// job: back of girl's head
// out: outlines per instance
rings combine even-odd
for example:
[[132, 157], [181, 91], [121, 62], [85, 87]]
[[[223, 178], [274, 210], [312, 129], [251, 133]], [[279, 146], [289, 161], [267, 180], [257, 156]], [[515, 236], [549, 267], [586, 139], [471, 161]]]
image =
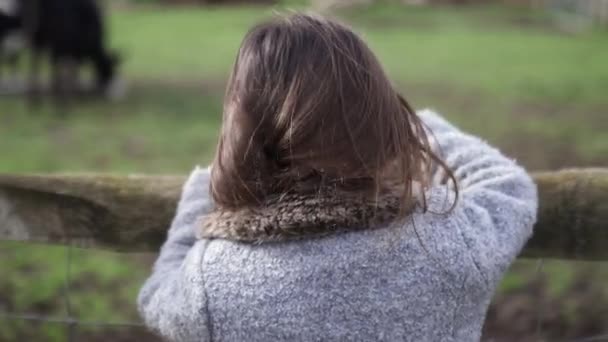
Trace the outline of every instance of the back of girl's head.
[[376, 194], [389, 190], [387, 183], [400, 184], [404, 204], [411, 202], [413, 183], [428, 184], [427, 170], [436, 157], [430, 151], [425, 133], [417, 116], [405, 100], [395, 91], [377, 59], [365, 43], [350, 29], [334, 21], [313, 15], [293, 14], [276, 18], [256, 26], [244, 37], [229, 82], [225, 99], [222, 130], [212, 170], [211, 190], [215, 202], [220, 208], [229, 209], [258, 205], [269, 197], [291, 192], [315, 192], [326, 186], [339, 191]]

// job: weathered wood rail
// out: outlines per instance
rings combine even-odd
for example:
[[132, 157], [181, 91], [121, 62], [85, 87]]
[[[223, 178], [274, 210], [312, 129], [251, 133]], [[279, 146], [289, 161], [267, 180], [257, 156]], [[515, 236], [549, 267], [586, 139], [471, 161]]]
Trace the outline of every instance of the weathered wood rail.
[[[100, 175], [0, 175], [0, 240], [11, 240], [74, 245], [79, 247], [109, 249], [124, 252], [139, 252], [156, 251], [163, 241], [174, 212], [184, 178], [179, 176], [122, 176]], [[535, 173], [534, 177], [539, 187], [540, 200], [539, 219], [535, 227], [535, 234], [524, 250], [522, 257], [559, 258], [581, 260], [608, 260], [608, 169], [575, 169], [555, 172]]]

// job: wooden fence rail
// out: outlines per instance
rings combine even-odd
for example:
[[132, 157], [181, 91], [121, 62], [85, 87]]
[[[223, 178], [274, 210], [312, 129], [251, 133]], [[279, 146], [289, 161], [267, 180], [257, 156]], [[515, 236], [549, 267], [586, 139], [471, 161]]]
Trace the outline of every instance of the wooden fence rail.
[[[150, 252], [158, 250], [172, 218], [184, 178], [179, 176], [123, 176], [101, 175], [0, 175], [0, 240], [11, 240], [60, 244], [70, 244], [81, 247], [107, 249], [124, 252]], [[576, 169], [556, 172], [535, 173], [534, 177], [539, 187], [540, 201], [539, 220], [535, 228], [535, 234], [524, 250], [522, 257], [559, 258], [581, 260], [608, 260], [608, 169]]]

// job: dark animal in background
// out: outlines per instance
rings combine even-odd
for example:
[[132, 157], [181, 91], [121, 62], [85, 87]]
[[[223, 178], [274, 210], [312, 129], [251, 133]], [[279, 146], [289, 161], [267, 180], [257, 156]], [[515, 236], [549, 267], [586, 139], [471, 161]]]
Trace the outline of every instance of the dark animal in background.
[[11, 0], [0, 0], [0, 85], [4, 85], [4, 81], [16, 81], [18, 62], [20, 53], [25, 44], [23, 35], [21, 33], [21, 21], [16, 12], [16, 4], [11, 3]]
[[38, 98], [40, 83], [40, 61], [42, 56], [47, 57], [50, 63], [51, 79], [51, 89], [54, 95], [60, 102], [64, 102], [70, 97], [74, 95], [79, 88], [79, 80], [78, 73], [81, 66], [87, 64], [91, 65], [94, 73], [95, 81], [95, 93], [106, 96], [116, 96], [118, 57], [106, 48], [104, 18], [95, 0], [0, 0], [1, 1], [16, 1], [16, 19], [20, 23], [20, 28], [27, 40], [31, 55], [30, 64], [29, 91], [33, 101]]
[[31, 23], [35, 26], [31, 33], [32, 48], [37, 53], [48, 53], [51, 62], [53, 73], [53, 88], [58, 92], [57, 96], [65, 96], [76, 87], [78, 67], [84, 63], [91, 63], [95, 74], [95, 84], [98, 92], [103, 94], [108, 91], [115, 76], [118, 58], [105, 48], [104, 20], [95, 0], [22, 0], [24, 4], [25, 15], [32, 15]]

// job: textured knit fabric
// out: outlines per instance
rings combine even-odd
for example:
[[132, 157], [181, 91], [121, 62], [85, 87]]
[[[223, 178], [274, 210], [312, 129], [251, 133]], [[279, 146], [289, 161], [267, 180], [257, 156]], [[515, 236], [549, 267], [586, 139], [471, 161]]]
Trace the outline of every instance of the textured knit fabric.
[[151, 276], [142, 288], [138, 299], [139, 309], [147, 325], [171, 341], [478, 341], [487, 309], [496, 286], [531, 234], [537, 211], [537, 194], [535, 185], [523, 169], [478, 138], [463, 133], [431, 111], [421, 111], [420, 115], [438, 144], [435, 148], [456, 174], [461, 195], [453, 211], [444, 214], [453, 202], [454, 192], [439, 183], [426, 194], [430, 211], [424, 213], [419, 210], [400, 222], [378, 229], [360, 230], [308, 240], [253, 244], [221, 239], [196, 239], [195, 232], [200, 225], [200, 218], [214, 209], [208, 193], [209, 170], [196, 169], [185, 184], [177, 212]]

